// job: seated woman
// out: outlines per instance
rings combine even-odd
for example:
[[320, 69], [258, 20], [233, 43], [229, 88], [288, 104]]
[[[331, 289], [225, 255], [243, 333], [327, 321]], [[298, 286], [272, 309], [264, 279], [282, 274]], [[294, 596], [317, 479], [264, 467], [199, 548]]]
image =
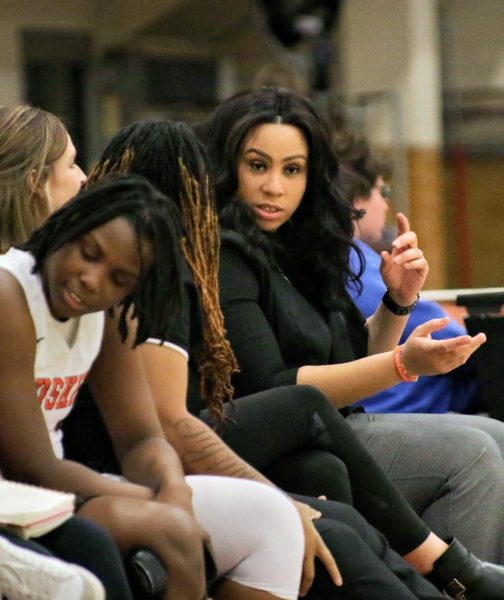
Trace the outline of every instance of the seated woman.
[[[417, 329], [405, 344], [395, 349], [408, 316], [395, 314], [383, 304], [367, 325], [345, 291], [345, 281], [353, 276], [347, 261], [352, 245], [354, 210], [336, 188], [337, 162], [330, 150], [328, 127], [311, 101], [289, 90], [268, 88], [244, 92], [222, 103], [207, 124], [208, 149], [215, 166], [217, 197], [223, 227], [220, 272], [221, 299], [226, 329], [241, 371], [233, 378], [239, 395], [289, 384], [311, 384], [326, 394], [335, 408], [343, 408], [364, 397], [418, 374], [445, 372], [464, 362], [485, 339], [483, 335], [458, 337], [447, 341], [431, 340], [430, 333], [447, 323], [436, 319]], [[503, 424], [477, 417], [413, 415], [371, 415], [346, 409], [346, 421], [410, 502], [437, 534], [447, 539], [455, 533], [470, 549], [492, 560], [502, 560], [504, 464], [495, 440], [503, 437]], [[400, 233], [391, 255], [386, 255], [384, 273], [393, 303], [404, 310], [415, 302], [428, 268], [406, 217], [401, 217]], [[495, 495], [490, 501], [486, 493], [488, 480]]]
[[[63, 124], [54, 114], [26, 105], [0, 106], [0, 254], [6, 252], [12, 245], [26, 241], [36, 227], [44, 222], [51, 212], [66, 202], [77, 193], [87, 179], [75, 161], [76, 151], [71, 139]], [[108, 600], [128, 600], [131, 596], [122, 561], [116, 546], [110, 535], [97, 525], [82, 517], [74, 517], [55, 530], [37, 539], [37, 543], [13, 540], [18, 543], [84, 567], [99, 577], [104, 586]], [[52, 575], [43, 580], [43, 563], [34, 581], [30, 577], [31, 569], [23, 570], [22, 557], [16, 552], [18, 576], [0, 584], [0, 589], [9, 590], [9, 597], [15, 597], [18, 584], [26, 597], [29, 585], [31, 594], [39, 593], [45, 597], [56, 597], [60, 582], [58, 575], [66, 570], [58, 563], [57, 569], [50, 569]], [[75, 585], [76, 574], [66, 572], [64, 580]], [[8, 563], [11, 557], [5, 545], [4, 560]], [[25, 561], [34, 561], [31, 552]], [[60, 594], [69, 589], [65, 583]]]
[[[231, 408], [221, 403], [232, 393], [229, 377], [236, 364], [224, 335], [217, 295], [217, 273], [218, 239], [216, 218], [204, 155], [190, 130], [182, 124], [139, 122], [122, 129], [109, 144], [91, 177], [100, 177], [105, 173], [118, 171], [142, 174], [179, 202], [185, 229], [183, 244], [186, 261], [190, 269], [186, 276], [184, 311], [168, 337], [171, 343], [162, 346], [154, 339], [140, 347], [166, 436], [177, 450], [188, 472], [220, 474], [267, 481], [256, 469], [276, 476], [280, 462], [286, 468], [291, 465], [298, 479], [314, 480], [306, 469], [306, 456], [323, 447], [326, 454], [343, 456], [347, 462], [356, 503], [410, 561], [430, 571], [436, 558], [445, 553], [447, 546], [432, 534], [411, 510], [359, 443], [344, 420], [316, 390], [304, 386], [284, 388], [235, 400]], [[345, 533], [346, 547], [329, 533], [338, 533], [333, 522], [329, 531], [326, 518], [314, 521], [337, 560], [343, 575], [342, 597], [361, 597], [365, 588], [369, 598], [402, 597], [407, 591], [389, 575], [388, 579], [395, 588], [394, 595], [384, 593], [385, 579], [376, 575], [382, 569], [367, 555], [367, 569], [356, 574], [357, 554], [348, 553], [349, 533]], [[66, 448], [77, 458], [85, 453], [88, 461], [97, 465], [107, 455], [103, 444], [97, 453], [95, 437], [88, 452], [80, 441], [84, 432], [96, 433], [99, 423], [88, 396], [86, 406], [81, 397], [75, 411], [65, 424]], [[332, 503], [302, 498], [332, 520], [339, 520], [351, 525], [399, 579], [409, 569], [398, 557], [393, 561], [376, 546], [376, 532], [357, 519], [354, 512]], [[186, 403], [187, 383], [187, 351], [189, 351], [190, 382], [187, 403], [195, 415], [200, 413], [203, 398], [211, 408], [223, 439], [230, 442], [237, 455], [206, 426], [188, 412]], [[310, 592], [314, 597], [341, 598], [340, 590], [330, 586], [318, 575]], [[424, 597], [421, 580], [410, 570], [407, 586], [418, 597]], [[341, 476], [328, 468], [322, 475], [328, 480]], [[305, 562], [313, 560], [313, 550], [307, 545]], [[314, 538], [309, 528], [304, 527], [309, 540]], [[284, 418], [289, 418], [289, 428], [285, 427]], [[223, 423], [224, 411], [230, 417]]]
[[[141, 545], [154, 551], [168, 567], [169, 581], [164, 599], [200, 600], [206, 593], [202, 545], [211, 543], [219, 579], [213, 597], [245, 599], [296, 598], [301, 574], [303, 538], [301, 524], [293, 507], [279, 492], [261, 484], [208, 477], [184, 477], [176, 455], [164, 437], [138, 355], [128, 347], [148, 339], [154, 325], [164, 331], [180, 307], [180, 292], [177, 212], [172, 203], [140, 177], [125, 176], [106, 181], [84, 191], [58, 210], [21, 246], [0, 257], [0, 301], [4, 307], [0, 320], [0, 370], [11, 375], [0, 379], [0, 402], [3, 417], [0, 423], [0, 467], [3, 475], [21, 481], [72, 492], [84, 500], [77, 512], [107, 528], [124, 554]], [[86, 377], [111, 435], [126, 481], [106, 477], [63, 457], [60, 425], [72, 407], [78, 388]], [[270, 563], [281, 565], [271, 573]], [[232, 528], [233, 536], [226, 535], [226, 527]]]
[[[348, 286], [348, 292], [365, 317], [369, 317], [376, 311], [387, 289], [380, 274], [381, 256], [373, 249], [382, 238], [389, 206], [387, 193], [390, 189], [384, 181], [390, 174], [391, 169], [385, 161], [374, 155], [365, 139], [348, 133], [338, 132], [332, 137], [333, 148], [340, 162], [339, 181], [342, 189], [352, 202], [355, 208], [363, 212], [355, 227], [356, 244], [365, 258], [365, 265], [360, 280], [363, 288], [358, 290], [353, 286]], [[369, 412], [418, 412], [423, 413], [482, 412], [481, 384], [477, 376], [475, 360], [473, 355], [466, 363], [447, 373], [420, 377], [414, 386], [403, 382], [359, 402]], [[406, 324], [399, 343], [404, 343], [417, 326], [433, 318], [444, 318], [449, 315], [437, 302], [419, 299]], [[434, 339], [447, 339], [466, 334], [466, 329], [451, 317], [445, 327], [432, 333]], [[360, 266], [358, 254], [352, 249], [350, 259], [352, 268], [358, 273]]]

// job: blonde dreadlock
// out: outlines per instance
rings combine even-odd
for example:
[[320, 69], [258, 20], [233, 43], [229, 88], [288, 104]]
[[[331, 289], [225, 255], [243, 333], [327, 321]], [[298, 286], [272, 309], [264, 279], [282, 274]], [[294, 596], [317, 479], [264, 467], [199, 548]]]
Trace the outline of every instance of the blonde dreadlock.
[[[223, 403], [227, 400], [232, 400], [234, 390], [231, 381], [231, 375], [238, 370], [237, 362], [226, 335], [223, 316], [219, 302], [218, 278], [219, 260], [219, 245], [218, 222], [208, 178], [202, 187], [189, 173], [180, 158], [179, 162], [183, 183], [184, 196], [181, 203], [183, 221], [187, 236], [182, 239], [182, 249], [199, 291], [204, 314], [203, 325], [203, 349], [201, 353], [199, 370], [201, 375], [200, 390], [201, 395], [211, 411], [220, 421], [224, 420]], [[202, 202], [201, 194], [206, 196]]]
[[[218, 278], [219, 258], [219, 244], [218, 223], [213, 192], [206, 170], [206, 163], [200, 146], [191, 129], [181, 123], [137, 122], [123, 129], [117, 134], [103, 154], [102, 162], [92, 170], [89, 180], [94, 181], [109, 173], [135, 173], [145, 176], [164, 193], [177, 202], [181, 212], [185, 234], [181, 241], [182, 251], [199, 292], [203, 316], [203, 342], [201, 350], [196, 358], [199, 365], [201, 397], [218, 423], [225, 422], [224, 403], [232, 400], [234, 390], [231, 381], [232, 374], [238, 371], [238, 365], [226, 335], [223, 316], [219, 302]], [[174, 166], [168, 164], [168, 156], [179, 156]], [[192, 170], [187, 169], [187, 164], [195, 165]]]

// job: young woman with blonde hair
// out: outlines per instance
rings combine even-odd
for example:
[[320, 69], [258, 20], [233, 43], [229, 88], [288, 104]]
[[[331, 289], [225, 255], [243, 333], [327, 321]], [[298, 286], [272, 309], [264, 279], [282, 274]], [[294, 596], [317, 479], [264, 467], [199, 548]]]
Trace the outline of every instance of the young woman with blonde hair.
[[[79, 191], [87, 177], [75, 162], [76, 150], [62, 121], [52, 113], [27, 105], [0, 106], [0, 256], [13, 246], [26, 241], [35, 229], [45, 221], [55, 209], [61, 206]], [[118, 550], [110, 535], [99, 526], [77, 515], [53, 531], [37, 539], [37, 544], [30, 540], [22, 540], [12, 536], [2, 541], [0, 590], [13, 598], [29, 593], [36, 600], [70, 593], [68, 569], [62, 562], [45, 562], [27, 550], [46, 555], [50, 553], [59, 558], [85, 567], [97, 575], [104, 585], [108, 599], [125, 600], [132, 597]], [[14, 578], [10, 573], [12, 567], [17, 572]], [[8, 546], [9, 540], [17, 546]], [[36, 566], [38, 575], [34, 571]]]
[[46, 111], [26, 105], [14, 105], [0, 108], [0, 213], [2, 217], [0, 221], [0, 252], [4, 253], [13, 245], [26, 241], [32, 231], [44, 222], [50, 214], [78, 192], [80, 188], [86, 181], [86, 176], [75, 161], [76, 151], [71, 139], [65, 127], [58, 117]]

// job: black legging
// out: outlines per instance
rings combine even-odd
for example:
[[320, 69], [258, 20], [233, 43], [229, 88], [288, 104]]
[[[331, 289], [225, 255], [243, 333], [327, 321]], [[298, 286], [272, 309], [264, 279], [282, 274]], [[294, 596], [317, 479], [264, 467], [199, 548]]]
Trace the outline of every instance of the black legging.
[[55, 557], [70, 563], [74, 563], [84, 567], [96, 575], [104, 585], [107, 600], [133, 600], [133, 596], [128, 583], [121, 556], [114, 541], [106, 531], [96, 524], [82, 517], [74, 516], [63, 524], [47, 534], [33, 540], [25, 540], [5, 532], [0, 533], [14, 544], [39, 553]]
[[[444, 598], [443, 594], [419, 574], [390, 548], [385, 538], [373, 528], [350, 506], [334, 502], [311, 499], [310, 504], [322, 512], [326, 518], [321, 518], [315, 522], [317, 528], [335, 559], [341, 572], [344, 584], [341, 588], [336, 588], [321, 562], [316, 561], [316, 576], [312, 587], [306, 598], [313, 600], [388, 600], [431, 600]], [[307, 501], [303, 496], [294, 496], [298, 500]]]
[[[241, 398], [225, 408], [231, 420], [220, 433], [223, 440], [242, 458], [267, 476], [282, 489], [312, 496], [324, 495], [331, 499], [346, 501], [353, 496], [353, 505], [365, 519], [385, 536], [393, 550], [403, 555], [418, 547], [431, 532], [374, 460], [342, 416], [317, 389], [298, 385], [279, 388]], [[206, 409], [200, 415], [204, 421], [211, 422], [209, 413]], [[351, 491], [345, 487], [345, 476], [349, 479]], [[322, 457], [324, 451], [333, 456]]]

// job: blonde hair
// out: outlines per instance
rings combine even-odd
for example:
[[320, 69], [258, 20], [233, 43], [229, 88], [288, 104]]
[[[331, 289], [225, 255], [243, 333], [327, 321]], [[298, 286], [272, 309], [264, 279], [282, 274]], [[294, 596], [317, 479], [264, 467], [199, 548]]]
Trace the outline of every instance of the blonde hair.
[[43, 110], [26, 105], [0, 106], [0, 253], [4, 253], [13, 245], [26, 241], [31, 234], [49, 215], [50, 209], [48, 198], [40, 192], [49, 175], [54, 162], [62, 156], [67, 146], [67, 132], [62, 122], [54, 115]]

